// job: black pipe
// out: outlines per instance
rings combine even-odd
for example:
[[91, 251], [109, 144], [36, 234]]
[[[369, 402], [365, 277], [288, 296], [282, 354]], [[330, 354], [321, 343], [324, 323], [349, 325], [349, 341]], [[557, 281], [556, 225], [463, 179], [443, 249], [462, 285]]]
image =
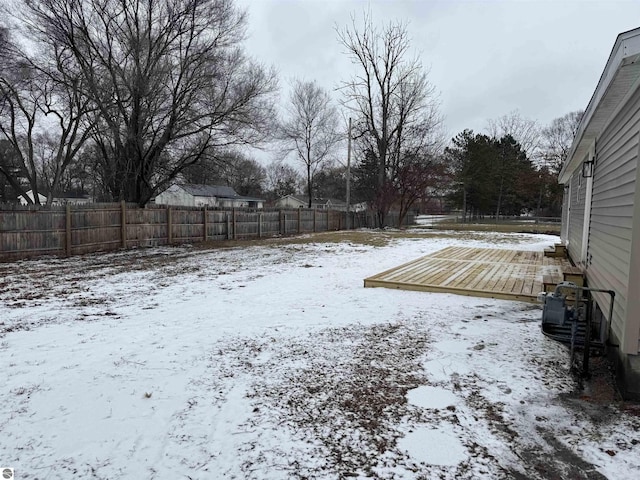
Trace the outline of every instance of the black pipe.
[[586, 327], [584, 340], [584, 344], [582, 372], [582, 377], [586, 379], [590, 378], [589, 369], [589, 362], [591, 339], [591, 302], [594, 300], [590, 298], [587, 304], [585, 312], [585, 317]]
[[[557, 295], [562, 288], [569, 288], [575, 290], [574, 307], [575, 311], [574, 322], [572, 326], [572, 337], [571, 362], [573, 362], [573, 347], [574, 335], [577, 334], [578, 308], [578, 294], [584, 291], [591, 292], [607, 293], [611, 297], [609, 313], [609, 325], [608, 340], [610, 335], [613, 318], [613, 309], [615, 297], [615, 292], [611, 290], [599, 289], [579, 286], [571, 282], [562, 282], [555, 287], [554, 295]], [[589, 377], [589, 359], [591, 340], [591, 304], [594, 300], [590, 296], [585, 313], [585, 319], [586, 327], [583, 345], [584, 350], [583, 355], [583, 362], [582, 375], [585, 379]], [[573, 332], [574, 325], [576, 328], [576, 333]]]

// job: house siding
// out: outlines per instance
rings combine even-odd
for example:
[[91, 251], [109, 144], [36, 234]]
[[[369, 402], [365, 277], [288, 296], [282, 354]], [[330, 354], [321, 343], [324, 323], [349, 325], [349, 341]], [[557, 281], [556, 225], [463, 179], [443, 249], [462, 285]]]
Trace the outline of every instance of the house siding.
[[198, 207], [247, 208], [263, 208], [264, 201], [260, 199], [248, 197], [243, 197], [236, 194], [234, 190], [229, 187], [218, 187], [202, 185], [186, 185], [188, 186], [173, 185], [163, 192], [157, 195], [154, 203], [159, 204], [177, 206]]
[[[637, 90], [624, 107], [609, 124], [598, 139], [588, 246], [587, 278], [591, 287], [614, 290], [616, 292], [611, 330], [616, 340], [621, 342], [629, 332], [625, 333], [626, 323], [630, 267], [634, 213], [634, 200], [636, 185], [636, 171], [638, 164], [638, 138], [640, 130], [640, 90]], [[609, 295], [595, 294], [594, 296], [604, 313], [609, 311]], [[632, 333], [636, 339], [626, 338], [625, 345], [634, 344], [635, 349], [624, 353], [638, 354], [638, 331]]]
[[158, 194], [155, 200], [156, 204], [170, 205], [177, 206], [196, 206], [195, 198], [191, 195], [186, 192], [181, 188], [176, 186], [173, 186], [168, 189], [162, 193]]
[[569, 216], [570, 194], [570, 190], [568, 186], [565, 186], [563, 193], [562, 218], [561, 219], [561, 240], [566, 246], [568, 238], [568, 220]]
[[290, 196], [286, 196], [277, 200], [275, 204], [279, 207], [284, 208], [293, 208], [306, 207], [306, 204], [295, 198]]
[[582, 250], [582, 244], [585, 206], [586, 180], [582, 178], [580, 168], [571, 176], [570, 187], [570, 206], [568, 214], [568, 228], [567, 249], [571, 258], [576, 264], [580, 261]]

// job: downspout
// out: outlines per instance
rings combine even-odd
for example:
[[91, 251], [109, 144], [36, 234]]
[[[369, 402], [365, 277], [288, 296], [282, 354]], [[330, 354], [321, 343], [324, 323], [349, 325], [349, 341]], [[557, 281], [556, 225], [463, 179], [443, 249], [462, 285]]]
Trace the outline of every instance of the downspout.
[[571, 234], [571, 227], [570, 229], [571, 221], [571, 216], [573, 201], [572, 197], [573, 193], [572, 183], [572, 179], [570, 177], [568, 185], [568, 190], [567, 195], [568, 193], [567, 211], [566, 220], [567, 224], [566, 229], [566, 238], [564, 239], [565, 245], [569, 245]]
[[582, 242], [580, 259], [580, 263], [584, 270], [587, 268], [588, 260], [588, 249], [589, 235], [590, 219], [592, 203], [593, 181], [595, 170], [596, 148], [595, 143], [591, 157], [591, 161], [594, 162], [591, 167], [590, 175], [586, 179], [585, 204], [583, 223]]
[[569, 184], [563, 185], [564, 189], [563, 190], [562, 217], [561, 215], [561, 241], [564, 245], [568, 245], [568, 240], [569, 220], [571, 200], [570, 195], [571, 192], [570, 187], [570, 181]]

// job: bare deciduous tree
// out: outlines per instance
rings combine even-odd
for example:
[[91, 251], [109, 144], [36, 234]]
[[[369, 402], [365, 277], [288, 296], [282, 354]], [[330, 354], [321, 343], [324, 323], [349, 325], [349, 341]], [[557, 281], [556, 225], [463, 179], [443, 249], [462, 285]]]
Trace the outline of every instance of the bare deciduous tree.
[[280, 161], [274, 161], [267, 165], [266, 169], [266, 188], [274, 200], [287, 195], [297, 194], [303, 181], [298, 171], [293, 167], [279, 160]]
[[258, 142], [263, 139], [273, 114], [272, 92], [277, 88], [275, 74], [247, 58], [240, 47], [245, 32], [246, 16], [229, 0], [22, 0], [24, 20], [34, 41], [55, 46], [66, 68], [81, 75], [83, 96], [95, 110], [92, 118], [94, 139], [102, 158], [100, 172], [114, 198], [146, 204], [151, 197], [175, 178], [186, 166], [196, 163], [214, 150], [233, 145]]
[[542, 128], [542, 153], [544, 161], [553, 172], [558, 173], [562, 167], [568, 155], [583, 115], [585, 111], [579, 110], [570, 112], [563, 116], [555, 119], [546, 127]]
[[183, 170], [181, 177], [184, 181], [191, 183], [213, 185], [224, 185], [233, 187], [238, 194], [246, 196], [257, 196], [262, 195], [266, 177], [265, 169], [259, 163], [242, 152], [234, 150], [228, 150], [217, 153], [214, 157], [207, 158], [197, 164], [189, 166]]
[[388, 184], [397, 175], [404, 156], [422, 149], [433, 141], [433, 134], [441, 122], [435, 88], [427, 79], [427, 73], [418, 58], [410, 56], [410, 40], [406, 24], [399, 22], [392, 22], [380, 29], [374, 25], [370, 16], [365, 15], [361, 27], [352, 16], [351, 28], [337, 29], [338, 38], [360, 73], [341, 84], [345, 104], [355, 116], [354, 134], [366, 145], [360, 149], [376, 156], [378, 200], [374, 200], [381, 225], [392, 201]]
[[428, 156], [412, 155], [405, 158], [398, 172], [395, 182], [397, 186], [399, 211], [398, 226], [401, 226], [410, 210], [418, 200], [427, 200], [435, 191], [443, 188], [444, 184], [448, 184], [450, 180], [447, 175], [446, 168], [441, 158], [435, 158]]
[[14, 154], [14, 162], [0, 165], [0, 171], [15, 191], [23, 196], [28, 203], [33, 203], [31, 199], [25, 195], [25, 190], [20, 179], [25, 178], [31, 187], [35, 201], [39, 204], [37, 172], [33, 142], [35, 123], [40, 95], [34, 88], [34, 83], [28, 78], [24, 78], [22, 73], [18, 73], [12, 64], [5, 64], [4, 68], [0, 74], [0, 134], [11, 147]]
[[8, 29], [4, 24], [0, 23], [0, 59], [5, 59], [9, 49], [9, 33]]
[[336, 146], [341, 139], [338, 133], [338, 117], [336, 109], [332, 103], [330, 95], [315, 82], [309, 81], [295, 80], [293, 86], [287, 111], [287, 117], [280, 126], [278, 137], [283, 142], [285, 153], [293, 152], [298, 160], [303, 164], [305, 169], [308, 197], [308, 207], [311, 207], [313, 199], [313, 179], [318, 170], [327, 165]]
[[4, 68], [0, 73], [0, 136], [8, 141], [16, 154], [18, 166], [10, 171], [0, 167], [0, 171], [14, 188], [31, 204], [31, 199], [25, 195], [21, 179], [26, 179], [32, 191], [33, 201], [39, 203], [38, 191], [42, 186], [46, 191], [48, 205], [53, 201], [53, 195], [57, 192], [65, 170], [88, 138], [91, 126], [84, 117], [92, 107], [81, 93], [83, 86], [82, 81], [73, 70], [67, 68], [65, 52], [57, 48], [55, 44], [41, 44], [38, 49], [20, 47], [18, 43], [6, 43]]
[[538, 160], [541, 141], [541, 130], [537, 121], [523, 117], [517, 109], [511, 112], [495, 119], [491, 119], [487, 121], [487, 130], [492, 138], [499, 140], [506, 136], [510, 136], [519, 144], [522, 149], [532, 161]]

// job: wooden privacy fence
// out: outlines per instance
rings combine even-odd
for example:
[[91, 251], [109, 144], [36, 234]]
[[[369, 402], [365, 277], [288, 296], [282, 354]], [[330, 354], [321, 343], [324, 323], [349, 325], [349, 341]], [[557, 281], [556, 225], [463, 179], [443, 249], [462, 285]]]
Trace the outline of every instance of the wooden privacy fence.
[[[116, 204], [69, 205], [44, 209], [22, 208], [0, 211], [0, 260], [4, 261], [43, 255], [70, 255], [122, 248], [190, 243], [220, 240], [247, 239], [345, 229], [346, 225], [346, 213], [337, 211], [298, 209], [279, 210], [217, 209], [182, 207], [150, 206], [145, 208], [123, 203]], [[356, 227], [366, 226], [367, 218], [351, 213], [351, 226]]]

